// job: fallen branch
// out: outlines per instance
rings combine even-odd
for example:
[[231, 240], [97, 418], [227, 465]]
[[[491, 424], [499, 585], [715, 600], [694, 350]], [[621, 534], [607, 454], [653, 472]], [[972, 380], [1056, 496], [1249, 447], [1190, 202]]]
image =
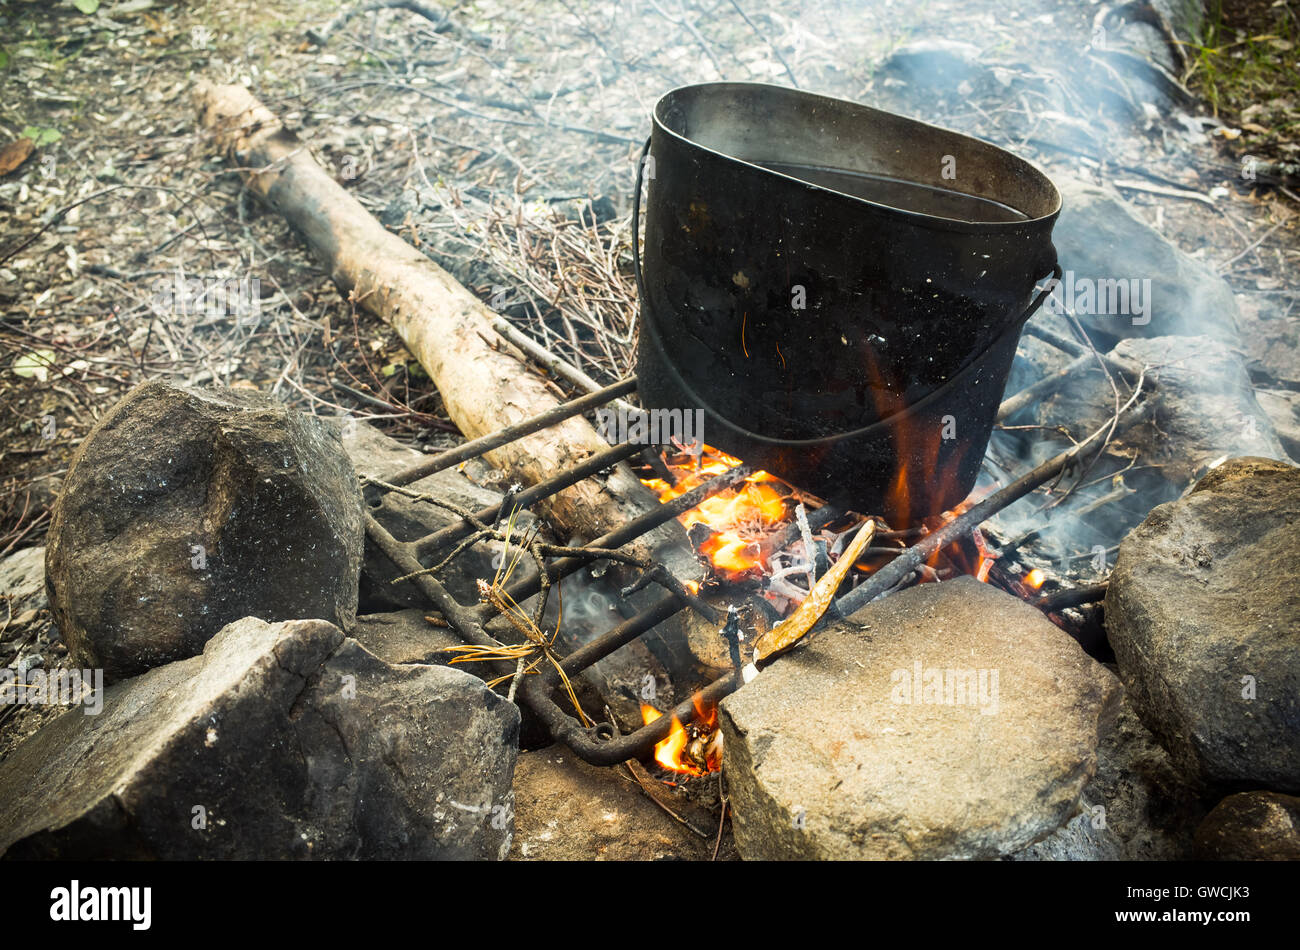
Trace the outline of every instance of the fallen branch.
[[[221, 152], [241, 171], [249, 188], [285, 219], [312, 250], [341, 291], [357, 305], [387, 321], [431, 377], [454, 424], [469, 438], [480, 437], [553, 408], [558, 402], [544, 379], [528, 370], [523, 356], [492, 328], [498, 316], [432, 260], [383, 227], [362, 205], [314, 161], [306, 147], [242, 86], [218, 86], [204, 82], [195, 90], [201, 123]], [[585, 479], [541, 503], [544, 515], [570, 533], [591, 539], [655, 506], [655, 500], [623, 464], [606, 479]], [[492, 450], [485, 458], [524, 483], [535, 484], [572, 467], [609, 447], [585, 419], [575, 417]]]

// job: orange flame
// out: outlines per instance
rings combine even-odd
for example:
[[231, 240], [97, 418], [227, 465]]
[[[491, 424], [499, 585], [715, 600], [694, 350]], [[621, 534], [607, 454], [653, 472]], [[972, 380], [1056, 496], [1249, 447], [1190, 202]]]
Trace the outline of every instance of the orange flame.
[[[663, 769], [692, 776], [702, 775], [719, 769], [721, 765], [721, 747], [720, 736], [717, 732], [717, 705], [703, 703], [697, 693], [693, 700], [699, 721], [688, 730], [673, 714], [670, 734], [655, 746], [655, 760]], [[653, 706], [642, 702], [641, 709], [643, 722], [647, 725], [661, 718], [663, 714]]]
[[[704, 524], [713, 532], [699, 549], [721, 576], [728, 580], [736, 580], [748, 572], [760, 569], [765, 565], [759, 542], [785, 521], [789, 514], [785, 498], [776, 487], [785, 483], [760, 470], [748, 476], [740, 486], [719, 493], [679, 516], [679, 521], [688, 529], [697, 524]], [[674, 487], [662, 479], [644, 479], [643, 483], [659, 494], [660, 503], [666, 503], [714, 477], [740, 465], [740, 459], [705, 445], [699, 468], [677, 468], [682, 479]]]
[[[735, 488], [720, 492], [677, 518], [688, 529], [703, 523], [710, 533], [697, 547], [699, 555], [707, 558], [717, 579], [733, 583], [752, 579], [768, 572], [769, 538], [794, 518], [795, 501], [801, 498], [819, 503], [775, 476], [763, 471], [753, 473]], [[909, 494], [914, 469], [946, 485], [957, 475], [962, 449], [953, 450], [941, 471], [942, 433], [930, 433], [902, 419], [893, 429], [898, 467], [885, 502], [899, 520], [897, 527], [914, 527], [925, 531], [964, 513], [996, 487], [992, 485], [979, 489], [937, 518], [911, 523], [915, 501]], [[675, 486], [660, 478], [641, 479], [665, 503], [742, 464], [740, 459], [705, 444], [699, 457], [669, 456], [665, 461], [679, 480]], [[987, 583], [997, 555], [977, 529], [972, 534], [978, 556], [967, 560], [960, 543], [934, 550], [927, 559], [928, 577], [938, 579], [936, 571], [944, 562]], [[903, 408], [902, 398], [879, 367], [869, 346], [865, 345], [867, 376], [878, 415], [884, 418]], [[859, 573], [870, 573], [878, 567], [869, 560], [854, 566]], [[700, 587], [693, 581], [689, 589], [696, 594]]]
[[1028, 572], [1024, 578], [1024, 583], [1033, 590], [1038, 590], [1043, 584], [1046, 578], [1045, 574], [1041, 569], [1035, 568]]

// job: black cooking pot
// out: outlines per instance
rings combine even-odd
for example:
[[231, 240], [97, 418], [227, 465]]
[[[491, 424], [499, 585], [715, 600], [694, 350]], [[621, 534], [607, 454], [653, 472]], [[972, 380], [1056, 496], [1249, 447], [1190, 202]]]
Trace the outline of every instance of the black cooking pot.
[[1059, 270], [1050, 237], [1061, 199], [1051, 180], [1029, 163], [983, 141], [851, 102], [761, 83], [710, 83], [674, 89], [657, 103], [643, 168], [648, 181], [644, 260], [636, 263], [642, 307], [638, 356], [639, 393], [646, 408], [704, 410], [703, 440], [839, 505], [907, 524], [954, 507], [973, 488], [1023, 325], [1048, 292], [1035, 284]]

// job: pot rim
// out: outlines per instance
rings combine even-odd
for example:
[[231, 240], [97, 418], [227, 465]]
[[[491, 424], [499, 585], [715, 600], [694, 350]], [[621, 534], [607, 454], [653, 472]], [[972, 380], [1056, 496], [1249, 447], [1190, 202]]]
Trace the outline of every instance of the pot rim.
[[[897, 217], [913, 225], [938, 230], [974, 232], [1036, 228], [1054, 221], [1061, 211], [1062, 201], [1060, 193], [1051, 178], [1036, 164], [986, 140], [904, 115], [875, 108], [853, 100], [834, 97], [773, 83], [734, 81], [710, 81], [679, 86], [663, 94], [657, 101], [652, 112], [654, 130], [671, 137], [678, 142], [722, 159], [739, 163], [760, 172]], [[972, 149], [994, 154], [1029, 173], [1050, 196], [1050, 209], [1043, 214], [1014, 221], [970, 221], [908, 210], [860, 197], [784, 173], [706, 145], [695, 139], [674, 131], [667, 123], [663, 113], [676, 97], [701, 91], [724, 90], [756, 90], [769, 94], [825, 104], [831, 108], [856, 110], [865, 118], [881, 116], [913, 126], [920, 130], [953, 138]]]

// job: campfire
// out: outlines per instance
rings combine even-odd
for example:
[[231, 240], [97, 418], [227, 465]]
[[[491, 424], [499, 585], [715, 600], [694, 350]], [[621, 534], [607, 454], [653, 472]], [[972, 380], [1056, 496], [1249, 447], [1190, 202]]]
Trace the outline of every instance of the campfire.
[[[717, 494], [678, 516], [708, 572], [700, 588], [705, 591], [758, 590], [776, 620], [788, 615], [808, 596], [812, 583], [839, 559], [849, 539], [869, 517], [863, 514], [842, 511], [762, 470], [746, 475], [740, 485]], [[674, 447], [664, 454], [667, 478], [647, 474], [640, 480], [666, 503], [715, 477], [743, 466], [742, 460], [704, 444], [695, 452]], [[873, 545], [853, 564], [844, 590], [851, 590], [905, 549], [909, 540], [919, 539], [968, 510], [993, 487], [980, 487], [952, 510], [916, 525], [902, 524], [895, 530], [878, 517]], [[988, 542], [978, 526], [964, 538], [936, 551], [922, 564], [920, 582], [937, 582], [967, 573], [986, 583], [1000, 554]], [[1034, 567], [1017, 580], [1014, 574], [1002, 572], [1006, 588], [1028, 598], [1038, 592], [1047, 577], [1044, 571]], [[897, 491], [906, 492], [906, 478], [896, 479]]]
[[[697, 694], [692, 700], [697, 717], [686, 727], [673, 715], [671, 719], [671, 730], [667, 738], [656, 744], [654, 751], [654, 760], [663, 769], [688, 776], [699, 776], [720, 769], [722, 760], [722, 737], [718, 728], [716, 704], [702, 702]], [[649, 725], [662, 717], [663, 713], [651, 705], [642, 703], [643, 724]]]
[[[419, 44], [449, 44], [435, 83], [411, 51], [403, 77], [320, 73], [281, 117], [252, 95], [271, 81], [195, 88], [201, 133], [230, 167], [203, 166], [199, 201], [153, 250], [87, 240], [79, 210], [154, 194], [167, 206], [188, 188], [83, 179], [6, 182], [7, 194], [39, 193], [42, 217], [8, 250], [15, 274], [54, 259], [83, 285], [29, 300], [10, 377], [80, 394], [95, 381], [138, 382], [115, 407], [76, 400], [97, 421], [77, 450], [47, 459], [57, 494], [43, 553], [0, 569], [24, 577], [1, 628], [0, 771], [0, 855], [528, 858], [562, 845], [600, 856], [628, 840], [649, 857], [1000, 858], [1043, 852], [1142, 854], [1154, 815], [1196, 829], [1216, 788], [1295, 794], [1294, 717], [1274, 697], [1295, 695], [1294, 601], [1269, 565], [1288, 556], [1300, 479], [1255, 398], [1266, 362], [1244, 360], [1232, 286], [1292, 219], [1279, 216], [1213, 261], [1150, 245], [1170, 222], [1123, 205], [1174, 196], [1178, 228], [1210, 209], [1235, 220], [1250, 195], [1210, 192], [1138, 160], [1157, 123], [1142, 89], [1143, 135], [1088, 135], [1098, 150], [1120, 140], [1130, 152], [1057, 160], [1071, 84], [989, 65], [1002, 46], [970, 51], [964, 126], [896, 99], [910, 79], [838, 68], [796, 82], [806, 49], [779, 73], [680, 77], [641, 118], [600, 113], [628, 93], [623, 75], [566, 90], [529, 89], [453, 8]], [[260, 243], [247, 265], [290, 262], [203, 323], [171, 294], [123, 305], [154, 272], [178, 289], [225, 279], [208, 218]], [[491, 148], [466, 148], [465, 129], [376, 109], [398, 86], [471, 122], [515, 104]], [[370, 137], [365, 170], [310, 129], [356, 81], [377, 105], [351, 114]], [[57, 399], [12, 427], [18, 454], [74, 449]], [[590, 137], [593, 164], [565, 164], [524, 139]], [[83, 722], [39, 707], [102, 673]], [[467, 56], [511, 87], [484, 98], [460, 79]], [[203, 351], [203, 374], [161, 362], [189, 332]], [[1300, 406], [1300, 381], [1276, 376], [1273, 407]], [[295, 234], [316, 257], [310, 269], [279, 245]], [[80, 326], [92, 290], [112, 317]], [[270, 342], [285, 363], [234, 359]], [[736, 12], [758, 40], [777, 21]], [[193, 274], [199, 236], [215, 273]], [[381, 3], [375, 22], [423, 6]], [[700, 45], [727, 32], [700, 20]], [[246, 197], [275, 211], [248, 218]], [[325, 274], [343, 294], [316, 292]]]

